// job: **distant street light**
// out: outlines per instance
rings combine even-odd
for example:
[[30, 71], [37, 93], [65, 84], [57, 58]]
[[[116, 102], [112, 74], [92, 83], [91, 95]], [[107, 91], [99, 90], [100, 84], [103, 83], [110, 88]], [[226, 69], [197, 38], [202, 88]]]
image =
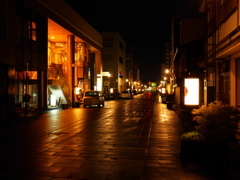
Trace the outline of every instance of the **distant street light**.
[[126, 81], [127, 87], [126, 87], [128, 91], [130, 88], [130, 82], [127, 78]]

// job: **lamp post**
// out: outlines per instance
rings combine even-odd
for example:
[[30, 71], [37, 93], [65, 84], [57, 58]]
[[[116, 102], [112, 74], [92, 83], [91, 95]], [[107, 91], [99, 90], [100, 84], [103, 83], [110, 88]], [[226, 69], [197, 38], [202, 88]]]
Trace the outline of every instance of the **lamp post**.
[[165, 86], [166, 90], [166, 94], [170, 93], [171, 95], [171, 90], [170, 77], [170, 72], [169, 68], [166, 68], [165, 70], [165, 74], [164, 81], [166, 81], [166, 88]]

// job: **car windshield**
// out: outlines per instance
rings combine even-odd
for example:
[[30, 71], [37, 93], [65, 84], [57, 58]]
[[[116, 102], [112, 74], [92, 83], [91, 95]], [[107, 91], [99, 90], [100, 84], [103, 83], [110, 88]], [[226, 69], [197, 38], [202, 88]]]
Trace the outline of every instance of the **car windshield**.
[[86, 91], [85, 96], [98, 96], [98, 92], [87, 92]]

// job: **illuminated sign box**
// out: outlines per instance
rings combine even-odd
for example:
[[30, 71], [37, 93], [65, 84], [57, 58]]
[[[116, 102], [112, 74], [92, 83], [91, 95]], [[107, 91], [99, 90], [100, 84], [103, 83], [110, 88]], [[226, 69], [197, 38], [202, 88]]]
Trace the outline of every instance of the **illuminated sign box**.
[[51, 94], [50, 97], [50, 104], [51, 106], [55, 106], [56, 104], [56, 95], [55, 94]]
[[106, 76], [110, 77], [110, 73], [108, 72], [102, 72], [102, 76]]
[[187, 78], [185, 79], [184, 80], [184, 104], [187, 105], [199, 105], [199, 79], [197, 78]]
[[164, 95], [166, 93], [166, 89], [164, 88], [163, 87], [161, 91]]

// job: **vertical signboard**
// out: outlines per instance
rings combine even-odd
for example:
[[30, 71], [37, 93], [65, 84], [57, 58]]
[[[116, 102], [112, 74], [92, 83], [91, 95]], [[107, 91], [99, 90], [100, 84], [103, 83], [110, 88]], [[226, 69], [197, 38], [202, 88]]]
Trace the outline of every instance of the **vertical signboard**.
[[187, 78], [185, 79], [184, 80], [184, 104], [187, 105], [199, 105], [199, 79], [197, 78]]

